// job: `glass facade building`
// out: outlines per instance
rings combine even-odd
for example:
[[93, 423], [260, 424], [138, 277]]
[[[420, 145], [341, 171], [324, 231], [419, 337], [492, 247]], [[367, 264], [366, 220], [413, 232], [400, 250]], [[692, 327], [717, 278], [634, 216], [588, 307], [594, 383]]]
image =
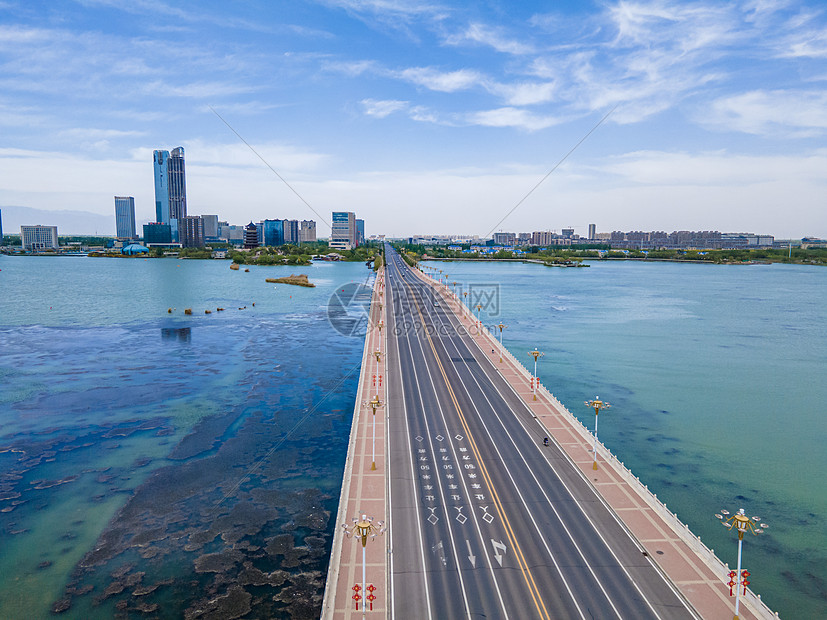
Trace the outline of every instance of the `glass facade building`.
[[131, 239], [136, 238], [135, 209], [134, 204], [134, 197], [123, 197], [115, 196], [116, 236], [120, 239]]
[[330, 248], [348, 250], [352, 249], [357, 246], [356, 238], [355, 215], [353, 212], [332, 212], [332, 216], [331, 235], [329, 243]]
[[177, 220], [187, 216], [186, 188], [184, 152], [183, 147], [176, 147], [172, 152], [156, 149], [153, 153], [155, 193], [156, 220], [161, 223], [170, 225], [173, 237], [177, 237]]
[[268, 246], [279, 246], [285, 244], [284, 225], [284, 220], [274, 220], [268, 219], [263, 221], [263, 245]]
[[143, 225], [143, 231], [144, 243], [149, 244], [168, 244], [172, 242], [171, 228], [169, 224], [159, 223], [150, 223]]

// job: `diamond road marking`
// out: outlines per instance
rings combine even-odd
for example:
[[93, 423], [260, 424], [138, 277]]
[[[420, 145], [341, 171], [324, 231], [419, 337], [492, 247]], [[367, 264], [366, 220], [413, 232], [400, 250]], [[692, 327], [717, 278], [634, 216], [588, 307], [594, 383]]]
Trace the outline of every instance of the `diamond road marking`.
[[423, 441], [423, 437], [419, 436], [418, 436], [414, 438], [416, 439], [415, 440], [419, 442]]
[[438, 519], [438, 517], [432, 513], [428, 519], [427, 520], [433, 524], [431, 525], [435, 525], [437, 523]]
[[489, 513], [485, 513], [482, 518], [488, 523], [491, 524], [494, 519], [494, 517]]
[[440, 442], [444, 440], [444, 437], [441, 435], [437, 435], [436, 437], [437, 441], [441, 441]]
[[464, 515], [460, 513], [460, 514], [457, 515], [456, 520], [461, 523], [459, 524], [464, 524], [467, 519]]
[[461, 441], [463, 438], [463, 436], [459, 434], [458, 433], [455, 437], [455, 438], [457, 441]]

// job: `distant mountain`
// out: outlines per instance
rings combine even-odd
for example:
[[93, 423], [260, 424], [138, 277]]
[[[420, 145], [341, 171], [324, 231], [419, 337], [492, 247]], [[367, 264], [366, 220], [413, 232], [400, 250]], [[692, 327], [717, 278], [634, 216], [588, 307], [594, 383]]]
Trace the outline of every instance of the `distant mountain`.
[[0, 217], [2, 217], [2, 229], [4, 234], [20, 234], [20, 225], [41, 225], [58, 226], [58, 235], [92, 235], [115, 236], [115, 225], [114, 206], [112, 215], [107, 216], [85, 211], [47, 210], [18, 206], [10, 206], [2, 205], [0, 209]]

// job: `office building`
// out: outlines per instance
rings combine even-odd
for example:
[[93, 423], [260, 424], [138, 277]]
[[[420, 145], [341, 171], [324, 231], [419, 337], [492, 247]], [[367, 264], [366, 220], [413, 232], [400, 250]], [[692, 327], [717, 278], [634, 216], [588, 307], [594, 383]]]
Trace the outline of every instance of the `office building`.
[[317, 241], [316, 232], [316, 222], [312, 220], [303, 220], [300, 224], [300, 243], [309, 243]]
[[47, 249], [59, 249], [57, 226], [46, 226], [36, 225], [34, 226], [20, 226], [21, 234], [22, 250], [39, 251]]
[[172, 152], [161, 150], [155, 150], [153, 154], [156, 210], [156, 220], [161, 223], [170, 225], [173, 237], [177, 239], [178, 219], [186, 217], [187, 213], [184, 151], [183, 147], [176, 147]]
[[573, 238], [574, 234], [574, 229], [572, 228], [565, 228], [561, 229], [561, 234], [562, 238], [566, 239], [570, 239]]
[[365, 244], [365, 224], [363, 219], [355, 219], [356, 239], [356, 246]]
[[355, 214], [352, 212], [332, 212], [332, 218], [331, 235], [329, 243], [329, 247], [336, 249], [347, 250], [354, 249], [357, 245], [356, 235]]
[[204, 247], [204, 234], [203, 221], [200, 216], [185, 216], [178, 219], [179, 229], [179, 241], [183, 247]]
[[134, 203], [134, 197], [123, 197], [115, 196], [116, 235], [118, 239], [132, 239], [136, 238], [135, 210]]
[[284, 243], [297, 244], [299, 243], [299, 222], [296, 220], [288, 220], [283, 220], [284, 239]]
[[589, 224], [588, 227], [588, 239], [593, 241], [596, 237], [596, 225], [594, 224]]
[[245, 228], [244, 244], [244, 248], [249, 249], [259, 247], [259, 234], [257, 225], [251, 221]]
[[218, 215], [200, 215], [203, 223], [203, 235], [205, 240], [215, 240], [219, 238], [218, 225]]
[[507, 232], [496, 232], [493, 236], [493, 241], [494, 245], [503, 246], [512, 246], [516, 245], [516, 240], [517, 238], [515, 233]]
[[146, 245], [156, 244], [163, 245], [170, 244], [172, 241], [171, 228], [169, 224], [159, 223], [156, 222], [143, 225], [143, 240]]
[[274, 219], [276, 220], [268, 219], [263, 221], [263, 245], [268, 246], [280, 246], [285, 243], [284, 226], [285, 220]]

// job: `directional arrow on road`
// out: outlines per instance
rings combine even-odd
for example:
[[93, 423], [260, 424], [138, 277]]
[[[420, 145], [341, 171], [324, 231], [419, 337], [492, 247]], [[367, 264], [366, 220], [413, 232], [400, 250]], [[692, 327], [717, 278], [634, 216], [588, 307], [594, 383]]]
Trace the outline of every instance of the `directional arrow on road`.
[[[501, 542], [502, 541], [498, 542], [491, 538], [491, 543], [494, 548], [494, 552], [495, 558], [500, 566], [502, 566], [503, 555], [505, 554], [506, 550], [506, 545]], [[502, 554], [498, 553], [501, 549]]]
[[472, 567], [475, 567], [476, 555], [475, 557], [471, 548], [470, 542], [467, 538], [466, 540], [466, 544], [468, 549], [468, 554], [469, 552], [468, 558], [472, 565]]

